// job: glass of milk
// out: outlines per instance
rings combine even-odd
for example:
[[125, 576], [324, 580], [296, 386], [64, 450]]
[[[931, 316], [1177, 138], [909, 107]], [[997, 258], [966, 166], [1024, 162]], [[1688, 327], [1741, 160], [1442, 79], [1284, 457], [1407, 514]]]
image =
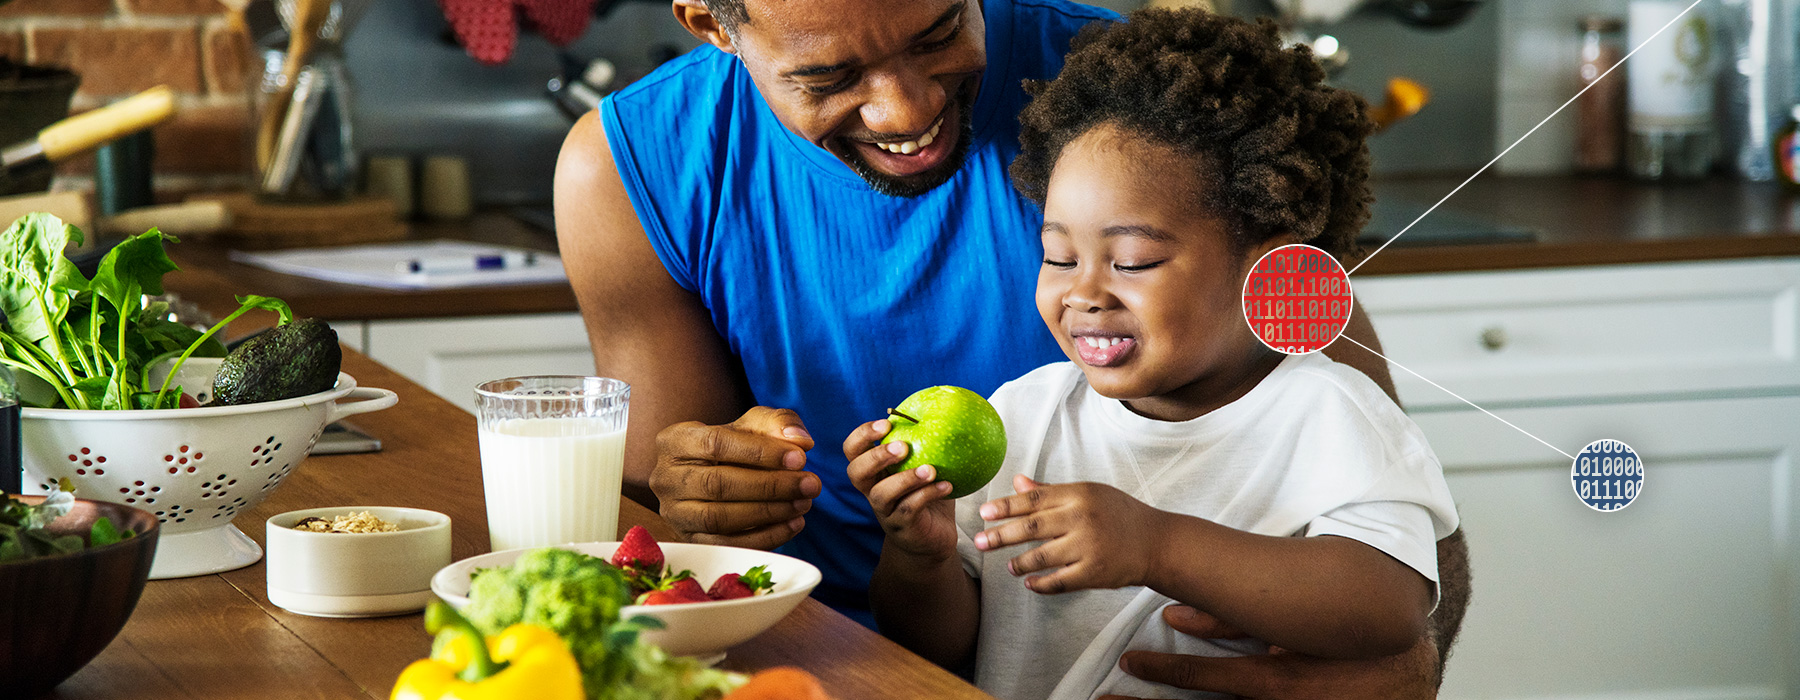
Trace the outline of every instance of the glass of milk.
[[476, 387], [482, 471], [491, 546], [494, 551], [569, 543], [616, 540], [630, 386], [616, 379], [574, 376], [533, 376], [488, 381]]

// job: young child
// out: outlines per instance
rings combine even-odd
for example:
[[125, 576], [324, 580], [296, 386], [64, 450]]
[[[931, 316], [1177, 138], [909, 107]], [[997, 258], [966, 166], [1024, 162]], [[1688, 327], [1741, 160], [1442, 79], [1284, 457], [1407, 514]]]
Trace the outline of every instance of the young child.
[[1147, 11], [1081, 33], [1058, 79], [1031, 88], [1036, 98], [1021, 116], [1023, 149], [1011, 171], [1020, 190], [1045, 208], [1037, 307], [1071, 361], [1045, 366], [1001, 387], [991, 398], [1006, 424], [1009, 445], [1002, 473], [983, 491], [952, 503], [929, 465], [889, 477], [884, 470], [904, 458], [905, 445], [875, 446], [889, 423], [866, 423], [844, 442], [851, 478], [868, 498], [887, 535], [870, 596], [884, 634], [953, 669], [974, 658], [977, 685], [1002, 700], [1085, 699], [1108, 693], [1168, 697], [1173, 691], [1124, 675], [1117, 663], [1127, 649], [1221, 656], [1248, 651], [1175, 633], [1160, 615], [1174, 601], [1191, 605], [1272, 646], [1330, 658], [1399, 654], [1419, 640], [1436, 598], [1435, 542], [1458, 523], [1439, 464], [1418, 429], [1369, 378], [1320, 354], [1284, 356], [1260, 344], [1244, 320], [1240, 294], [1247, 274], [1264, 251], [1301, 241], [1342, 256], [1367, 218], [1368, 121], [1359, 98], [1321, 84], [1323, 74], [1305, 49], [1283, 50], [1274, 28], [1196, 11]]

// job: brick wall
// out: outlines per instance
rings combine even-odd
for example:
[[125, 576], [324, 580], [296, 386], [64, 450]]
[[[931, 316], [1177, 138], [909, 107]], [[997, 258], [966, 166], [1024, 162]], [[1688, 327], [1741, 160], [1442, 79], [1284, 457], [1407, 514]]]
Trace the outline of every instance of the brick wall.
[[[246, 85], [249, 68], [248, 47], [228, 29], [224, 6], [217, 0], [14, 0], [0, 7], [0, 55], [31, 64], [66, 67], [81, 75], [81, 84], [71, 108], [78, 113], [159, 84], [169, 84], [179, 95], [176, 117], [155, 129], [157, 188], [161, 197], [174, 197], [184, 192], [242, 187], [250, 176], [251, 113]], [[59, 171], [57, 189], [90, 189], [92, 162], [90, 155], [64, 164]]]

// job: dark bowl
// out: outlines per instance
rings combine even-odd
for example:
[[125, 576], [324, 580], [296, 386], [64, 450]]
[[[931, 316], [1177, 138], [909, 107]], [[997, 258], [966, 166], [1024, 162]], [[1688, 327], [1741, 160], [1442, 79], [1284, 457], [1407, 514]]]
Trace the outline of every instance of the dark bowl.
[[[50, 525], [53, 532], [85, 535], [98, 517], [107, 517], [122, 531], [129, 529], [138, 535], [117, 543], [76, 553], [0, 564], [0, 677], [5, 685], [0, 694], [12, 697], [33, 697], [45, 693], [81, 669], [111, 642], [132, 614], [147, 579], [158, 539], [158, 520], [153, 514], [128, 506], [76, 498], [73, 510]], [[25, 496], [24, 500], [35, 503], [43, 497]]]

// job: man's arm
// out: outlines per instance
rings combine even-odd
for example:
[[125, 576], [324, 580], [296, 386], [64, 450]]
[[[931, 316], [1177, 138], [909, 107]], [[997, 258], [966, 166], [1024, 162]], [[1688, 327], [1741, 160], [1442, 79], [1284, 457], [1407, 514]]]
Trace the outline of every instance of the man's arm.
[[597, 112], [588, 112], [572, 129], [559, 156], [555, 181], [555, 206], [560, 250], [586, 324], [599, 373], [626, 381], [633, 388], [626, 447], [625, 494], [659, 511], [683, 535], [694, 541], [760, 548], [776, 547], [797, 533], [821, 485], [817, 477], [802, 470], [812, 442], [793, 412], [754, 407], [739, 364], [715, 329], [701, 300], [675, 283], [654, 252], [625, 191]]
[[588, 332], [598, 374], [623, 380], [632, 386], [625, 464], [626, 494], [653, 509], [657, 502], [647, 486], [656, 458], [655, 436], [665, 427], [686, 420], [715, 425], [731, 422], [752, 405], [739, 368], [697, 297], [674, 282], [651, 247], [618, 174], [598, 111], [591, 111], [579, 119], [565, 140], [556, 166], [554, 203], [559, 249]]
[[1430, 618], [1429, 633], [1437, 651], [1437, 682], [1441, 685], [1443, 672], [1458, 634], [1472, 591], [1472, 582], [1467, 546], [1461, 529], [1437, 542], [1437, 556], [1440, 579], [1440, 596], [1438, 606]]
[[[1437, 552], [1440, 586], [1439, 604], [1432, 614], [1428, 630], [1430, 639], [1437, 649], [1436, 663], [1439, 683], [1451, 648], [1459, 632], [1472, 589], [1467, 548], [1462, 531], [1458, 530], [1437, 543]], [[1383, 352], [1381, 344], [1369, 319], [1359, 303], [1352, 303], [1352, 313], [1343, 335], [1364, 345], [1368, 350], [1348, 342], [1335, 342], [1322, 351], [1331, 359], [1357, 369], [1375, 381], [1398, 405], [1400, 402], [1386, 361], [1369, 351]]]
[[[1399, 401], [1386, 360], [1353, 343], [1338, 341], [1327, 346], [1322, 352], [1331, 359], [1360, 371], [1372, 380], [1398, 405]], [[1377, 352], [1381, 352], [1381, 346], [1371, 322], [1359, 303], [1353, 299], [1351, 315], [1344, 330], [1343, 335]]]

